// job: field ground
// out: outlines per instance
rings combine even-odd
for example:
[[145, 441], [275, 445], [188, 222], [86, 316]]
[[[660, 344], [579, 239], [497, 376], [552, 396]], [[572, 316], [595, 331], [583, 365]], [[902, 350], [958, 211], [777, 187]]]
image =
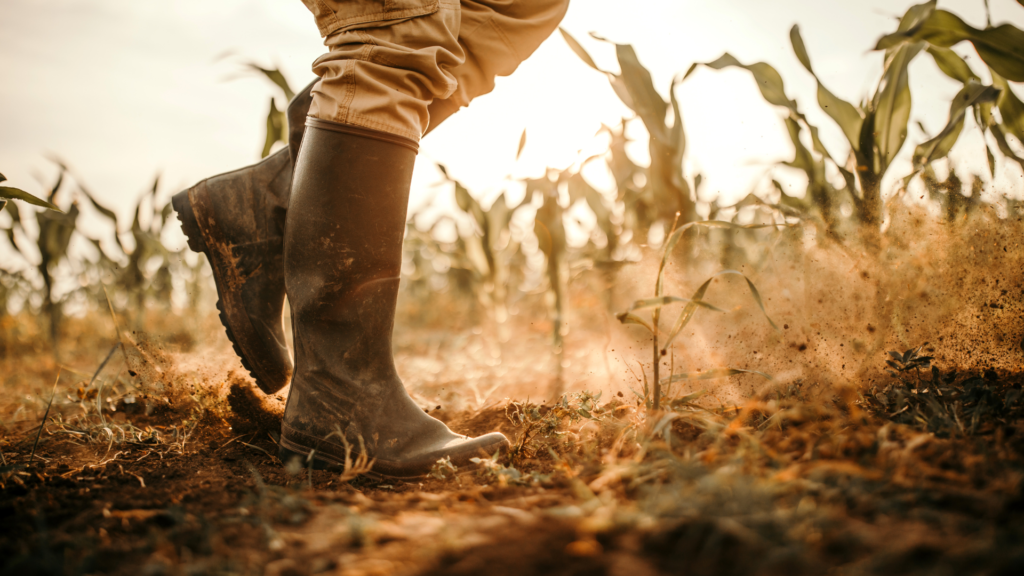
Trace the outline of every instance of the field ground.
[[[284, 395], [266, 398], [254, 388], [212, 315], [151, 313], [142, 330], [120, 330], [123, 347], [110, 352], [116, 335], [110, 315], [93, 312], [65, 324], [58, 364], [35, 319], [26, 315], [2, 317], [4, 398], [0, 402], [0, 563], [3, 574], [629, 574], [1024, 574], [1024, 418], [1021, 314], [1024, 291], [1016, 256], [979, 271], [1008, 270], [1000, 279], [953, 283], [922, 269], [893, 283], [908, 286], [932, 316], [907, 316], [886, 348], [938, 334], [942, 337], [919, 352], [935, 356], [939, 372], [915, 369], [913, 357], [900, 357], [899, 379], [884, 373], [885, 350], [864, 352], [870, 342], [855, 301], [815, 296], [846, 280], [828, 275], [780, 280], [791, 289], [761, 285], [780, 330], [774, 337], [749, 326], [758, 315], [745, 312], [688, 337], [696, 354], [791, 375], [768, 383], [749, 375], [672, 390], [665, 413], [649, 415], [635, 394], [650, 366], [642, 337], [607, 321], [600, 298], [574, 293], [574, 329], [566, 339], [565, 396], [556, 396], [550, 328], [525, 308], [508, 323], [512, 337], [502, 344], [455, 313], [444, 330], [438, 318], [412, 318], [406, 305], [396, 337], [397, 365], [423, 408], [463, 434], [502, 430], [516, 445], [511, 453], [471, 470], [440, 467], [420, 483], [383, 482], [282, 466], [274, 454]], [[989, 250], [979, 241], [977, 257], [1008, 258], [997, 242]], [[682, 351], [672, 358], [704, 370]], [[859, 372], [851, 361], [855, 353], [868, 358]], [[952, 247], [942, 258], [962, 260]], [[804, 271], [819, 260], [806, 256]], [[93, 379], [108, 353], [112, 359]]]

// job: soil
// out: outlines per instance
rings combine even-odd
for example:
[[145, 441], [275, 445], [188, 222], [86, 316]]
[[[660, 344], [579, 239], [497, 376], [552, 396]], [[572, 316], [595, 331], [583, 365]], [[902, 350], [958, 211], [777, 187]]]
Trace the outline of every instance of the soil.
[[[214, 317], [159, 315], [144, 322], [148, 333], [115, 331], [122, 345], [110, 366], [93, 375], [114, 342], [96, 336], [111, 319], [98, 313], [68, 321], [57, 356], [31, 317], [5, 318], [0, 413], [0, 575], [89, 574], [417, 575], [422, 574], [796, 575], [803, 574], [1024, 574], [1024, 335], [1020, 256], [984, 269], [1009, 271], [1001, 277], [946, 281], [967, 269], [983, 270], [950, 247], [946, 266], [902, 266], [891, 284], [913, 288], [919, 303], [887, 304], [888, 326], [870, 319], [873, 276], [859, 275], [855, 255], [841, 254], [832, 263], [811, 253], [798, 256], [817, 276], [760, 286], [779, 330], [773, 330], [752, 305], [680, 336], [662, 370], [744, 366], [775, 373], [773, 382], [745, 373], [717, 383], [687, 382], [666, 389], [667, 411], [650, 413], [638, 396], [650, 371], [648, 342], [631, 327], [618, 326], [592, 291], [573, 294], [575, 314], [562, 357], [551, 354], [551, 326], [541, 309], [512, 318], [505, 341], [487, 327], [458, 328], [450, 315], [404, 327], [396, 333], [396, 362], [423, 410], [465, 435], [501, 430], [513, 441], [513, 449], [496, 461], [454, 471], [439, 466], [431, 476], [415, 482], [376, 481], [282, 466], [275, 447], [287, 391], [264, 397], [240, 366]], [[886, 373], [886, 350], [904, 352], [937, 335], [919, 354], [934, 357], [936, 375], [926, 366]], [[716, 304], [729, 308], [746, 287], [714, 285]], [[858, 282], [852, 297], [830, 300], [823, 292]], [[919, 289], [915, 275], [935, 275]]]

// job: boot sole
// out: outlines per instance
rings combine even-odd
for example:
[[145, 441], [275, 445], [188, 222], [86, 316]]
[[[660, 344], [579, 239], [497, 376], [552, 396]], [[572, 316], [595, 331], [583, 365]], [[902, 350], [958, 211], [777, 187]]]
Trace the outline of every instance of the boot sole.
[[[279, 449], [278, 456], [282, 464], [286, 464], [296, 458], [303, 462], [303, 468], [310, 465], [305, 463], [309, 460], [309, 453], [304, 454], [281, 446]], [[320, 471], [325, 470], [335, 472], [345, 472], [345, 466], [317, 458], [314, 453], [311, 468]], [[386, 476], [378, 473], [371, 470], [360, 475], [360, 477], [365, 477], [374, 480], [382, 480], [386, 479], [401, 480], [413, 480], [424, 478], [426, 474], [418, 476], [408, 476], [404, 477]]]
[[[337, 461], [329, 455], [325, 458], [320, 457], [320, 453], [315, 450], [310, 450], [286, 438], [282, 429], [282, 435], [278, 443], [279, 450], [278, 456], [282, 464], [286, 464], [296, 458], [303, 462], [304, 467], [311, 465], [314, 470], [326, 470], [334, 472], [345, 472], [345, 465]], [[413, 481], [425, 478], [430, 475], [429, 470], [419, 474], [404, 474], [400, 475], [383, 473], [378, 470], [373, 469], [360, 475], [377, 480], [386, 480]], [[470, 462], [461, 462], [455, 476], [461, 476], [479, 467], [475, 464]], [[507, 439], [504, 445], [496, 443], [491, 447], [500, 450], [507, 450]], [[480, 456], [486, 456], [488, 452], [481, 447]], [[312, 453], [312, 463], [308, 462]]]
[[212, 270], [218, 297], [216, 304], [220, 320], [236, 354], [240, 359], [243, 366], [254, 380], [259, 388], [266, 394], [274, 394], [287, 384], [287, 377], [283, 383], [270, 384], [267, 379], [261, 375], [259, 369], [254, 368], [255, 364], [249, 361], [240, 340], [236, 336], [231, 327], [231, 321], [223, 300], [232, 300], [221, 290], [224, 283], [219, 264], [209, 248], [205, 236], [194, 211], [190, 193], [195, 188], [191, 188], [176, 194], [172, 197], [172, 205], [176, 213], [189, 247], [194, 252], [204, 254], [209, 262]]

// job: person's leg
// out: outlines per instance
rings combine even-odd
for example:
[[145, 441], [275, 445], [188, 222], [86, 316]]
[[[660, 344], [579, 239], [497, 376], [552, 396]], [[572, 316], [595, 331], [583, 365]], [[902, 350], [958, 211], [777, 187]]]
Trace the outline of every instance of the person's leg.
[[458, 40], [465, 54], [464, 62], [453, 71], [458, 87], [448, 98], [434, 100], [428, 108], [429, 122], [426, 133], [430, 133], [446, 119], [463, 107], [468, 106], [472, 100], [494, 90], [496, 77], [511, 75], [551, 34], [565, 15], [570, 0], [461, 0], [461, 23]]
[[505, 437], [497, 432], [473, 439], [452, 433], [444, 424], [428, 415], [411, 399], [397, 373], [392, 357], [392, 334], [400, 277], [408, 195], [416, 152], [416, 142], [389, 133], [312, 119], [308, 124], [296, 166], [285, 236], [285, 277], [294, 330], [295, 370], [284, 416], [280, 441], [282, 462], [296, 457], [320, 467], [345, 467], [348, 446], [353, 455], [364, 452], [375, 461], [371, 471], [381, 476], [407, 478], [425, 475], [439, 459], [448, 458], [456, 466], [467, 465], [474, 456], [488, 456], [508, 445]]
[[314, 69], [322, 79], [313, 89], [313, 100], [295, 167], [284, 237], [284, 276], [293, 325], [295, 365], [279, 443], [282, 461], [298, 457], [320, 467], [344, 467], [353, 450], [373, 458], [372, 473], [386, 477], [408, 478], [426, 475], [439, 459], [448, 458], [456, 466], [468, 465], [473, 457], [490, 455], [509, 444], [500, 432], [473, 439], [458, 435], [420, 409], [408, 394], [394, 366], [391, 341], [399, 285], [408, 198], [419, 138], [427, 125], [427, 107], [432, 100], [447, 97], [456, 87], [449, 69], [457, 67], [463, 55], [458, 43], [459, 4], [442, 2], [437, 12], [397, 22], [368, 22], [372, 27], [342, 30], [326, 38], [330, 52], [317, 60]]
[[[274, 393], [287, 385], [291, 372], [291, 359], [283, 344], [282, 306], [285, 296], [280, 241], [265, 242], [259, 250], [247, 249], [253, 238], [267, 237], [280, 238], [290, 194], [292, 171], [312, 99], [312, 82], [288, 106], [289, 146], [259, 164], [208, 179], [174, 197], [174, 205], [193, 250], [207, 254], [216, 281], [223, 324], [242, 362], [265, 393]], [[494, 88], [494, 77], [511, 74], [522, 60], [529, 56], [556, 27], [568, 5], [568, 0], [463, 0], [458, 42], [465, 56], [463, 63], [450, 70], [457, 87], [448, 99], [434, 98], [427, 106], [428, 125], [425, 132], [429, 133], [460, 108]], [[315, 9], [322, 30], [330, 30], [333, 22], [352, 22]], [[263, 214], [253, 219], [252, 210], [263, 210]], [[411, 6], [397, 6], [408, 14]], [[249, 253], [245, 258], [233, 257], [243, 252]], [[210, 245], [222, 247], [218, 251], [209, 250]]]

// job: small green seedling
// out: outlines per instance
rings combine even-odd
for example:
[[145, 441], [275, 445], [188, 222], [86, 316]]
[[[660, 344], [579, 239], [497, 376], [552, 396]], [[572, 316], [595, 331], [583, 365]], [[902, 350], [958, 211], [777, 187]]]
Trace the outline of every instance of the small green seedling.
[[[656, 411], [661, 409], [662, 386], [685, 380], [708, 379], [742, 373], [754, 373], [770, 379], [769, 375], [759, 372], [734, 368], [722, 368], [700, 373], [688, 373], [672, 375], [664, 381], [660, 380], [660, 358], [667, 354], [668, 347], [685, 326], [691, 321], [698, 307], [719, 312], [724, 311], [704, 301], [704, 296], [713, 279], [723, 275], [740, 275], [746, 280], [752, 296], [772, 327], [779, 329], [767, 314], [761, 296], [752, 281], [737, 270], [723, 270], [713, 275], [704, 282], [689, 299], [664, 294], [664, 272], [670, 255], [687, 230], [693, 227], [718, 228], [737, 230], [778, 226], [774, 225], [742, 225], [721, 221], [700, 221], [688, 223], [674, 230], [667, 239], [657, 278], [654, 297], [635, 301], [628, 311], [616, 315], [621, 323], [641, 325], [652, 335], [653, 377], [654, 382], [653, 401], [649, 406]], [[663, 345], [659, 346], [661, 308], [676, 303], [686, 304], [674, 323]], [[646, 309], [652, 310], [650, 323], [634, 313]], [[644, 401], [648, 402], [646, 391]]]

